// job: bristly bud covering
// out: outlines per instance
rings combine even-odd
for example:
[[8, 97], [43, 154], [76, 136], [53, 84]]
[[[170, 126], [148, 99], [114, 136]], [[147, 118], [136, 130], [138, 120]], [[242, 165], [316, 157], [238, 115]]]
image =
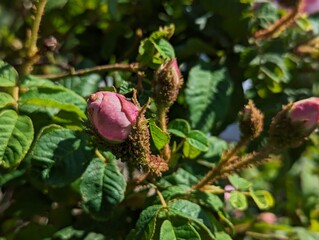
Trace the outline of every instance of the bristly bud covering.
[[252, 100], [249, 100], [248, 104], [244, 106], [244, 110], [239, 114], [240, 122], [239, 122], [242, 135], [243, 138], [248, 138], [252, 140], [259, 136], [263, 129], [263, 120], [264, 116], [260, 110], [256, 108]]
[[163, 64], [160, 68], [155, 74], [155, 79], [153, 89], [155, 101], [165, 107], [168, 107], [172, 105], [176, 100], [180, 89], [183, 83], [183, 79], [177, 63], [177, 60], [175, 58]]
[[149, 103], [142, 107], [136, 120], [136, 124], [133, 126], [131, 131], [126, 141], [119, 145], [112, 145], [111, 149], [122, 161], [126, 162], [131, 166], [141, 168], [154, 174], [160, 176], [162, 172], [168, 171], [168, 165], [165, 160], [158, 156], [151, 155], [150, 147], [150, 135], [148, 126], [148, 122], [144, 115]]
[[305, 99], [294, 103], [291, 103], [283, 107], [282, 111], [279, 112], [273, 119], [270, 127], [269, 134], [269, 140], [272, 145], [277, 148], [290, 147], [296, 147], [300, 145], [318, 126], [319, 118], [319, 98], [312, 97], [312, 98]]

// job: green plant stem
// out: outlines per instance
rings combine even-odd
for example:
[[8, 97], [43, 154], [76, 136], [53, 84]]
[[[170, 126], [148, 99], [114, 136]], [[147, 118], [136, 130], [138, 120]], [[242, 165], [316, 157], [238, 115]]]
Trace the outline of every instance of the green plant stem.
[[44, 11], [47, 0], [39, 0], [36, 5], [36, 12], [31, 30], [30, 36], [27, 40], [26, 45], [26, 58], [24, 63], [21, 68], [21, 74], [23, 75], [27, 75], [31, 73], [33, 65], [36, 63], [39, 58], [38, 53], [37, 43], [39, 32], [40, 25]]
[[[157, 114], [158, 118], [159, 126], [164, 133], [167, 133], [167, 116], [168, 108], [159, 104], [158, 103], [157, 110]], [[168, 161], [170, 159], [171, 153], [170, 147], [169, 144], [166, 144], [162, 150], [161, 152], [164, 159], [164, 160]]]
[[52, 74], [38, 75], [36, 76], [39, 77], [54, 80], [58, 80], [65, 77], [72, 76], [82, 76], [87, 74], [96, 73], [102, 73], [108, 71], [114, 71], [118, 70], [123, 71], [127, 71], [137, 73], [141, 68], [140, 64], [138, 63], [125, 64], [123, 63], [116, 63], [114, 64], [104, 65], [87, 68], [69, 72], [65, 73]]

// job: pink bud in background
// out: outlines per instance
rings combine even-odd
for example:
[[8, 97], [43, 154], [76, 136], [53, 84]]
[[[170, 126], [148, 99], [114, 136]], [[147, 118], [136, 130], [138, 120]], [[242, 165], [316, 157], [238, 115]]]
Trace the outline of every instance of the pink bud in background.
[[313, 97], [311, 98], [310, 98], [295, 102], [290, 109], [288, 113], [288, 116], [293, 124], [296, 123], [303, 123], [302, 127], [302, 131], [303, 129], [305, 133], [310, 133], [318, 127], [319, 117], [319, 98]]
[[303, 11], [308, 14], [313, 14], [319, 12], [319, 0], [304, 0], [304, 2]]
[[273, 224], [277, 222], [277, 220], [278, 220], [276, 215], [270, 212], [265, 212], [260, 214], [259, 213], [258, 220], [259, 220], [263, 222], [270, 223], [268, 224]]
[[225, 201], [228, 201], [230, 197], [230, 192], [236, 189], [231, 185], [226, 185], [224, 188], [225, 192], [224, 193], [224, 197]]
[[104, 91], [103, 92], [99, 92], [90, 95], [88, 103], [88, 113], [90, 121], [93, 126], [101, 136], [110, 142], [115, 143], [119, 143], [124, 142], [132, 130], [132, 126], [134, 126], [139, 112], [138, 107], [131, 102], [127, 100], [123, 95], [111, 92]]
[[[302, 6], [301, 6], [303, 12], [308, 14], [309, 15], [319, 12], [319, 0], [303, 0]], [[295, 7], [298, 2], [299, 1], [291, 0], [272, 0], [273, 2], [278, 3], [281, 7], [286, 8], [290, 8]]]

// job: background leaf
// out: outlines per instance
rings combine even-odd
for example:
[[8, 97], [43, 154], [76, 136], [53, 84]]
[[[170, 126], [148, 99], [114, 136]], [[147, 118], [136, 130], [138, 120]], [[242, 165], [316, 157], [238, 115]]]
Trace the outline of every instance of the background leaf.
[[228, 178], [231, 184], [237, 189], [242, 190], [246, 190], [250, 188], [252, 184], [252, 183], [243, 178], [240, 177], [236, 174], [229, 176]]
[[230, 102], [230, 97], [232, 90], [232, 86], [229, 74], [225, 67], [214, 67], [207, 63], [201, 62], [190, 70], [185, 94], [186, 101], [189, 107], [191, 124], [193, 128], [199, 129], [205, 132], [213, 131], [221, 124], [227, 113], [226, 109], [228, 109]]
[[233, 207], [234, 207], [240, 210], [244, 210], [247, 209], [248, 205], [246, 196], [242, 193], [237, 191], [232, 191], [231, 193], [230, 191], [230, 196], [229, 200]]

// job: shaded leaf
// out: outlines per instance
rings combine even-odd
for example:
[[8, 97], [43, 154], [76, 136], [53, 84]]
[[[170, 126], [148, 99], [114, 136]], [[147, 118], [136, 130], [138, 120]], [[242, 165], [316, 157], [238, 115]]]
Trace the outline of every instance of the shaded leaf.
[[192, 68], [189, 74], [186, 91], [186, 101], [189, 107], [191, 124], [193, 128], [199, 129], [205, 132], [212, 131], [221, 124], [227, 113], [225, 110], [229, 108], [232, 89], [230, 77], [226, 68], [218, 67], [213, 67], [207, 63], [201, 62]]
[[160, 211], [162, 207], [161, 205], [155, 205], [147, 207], [145, 210], [144, 209], [141, 213], [136, 224], [136, 238], [134, 239], [146, 239], [144, 240], [150, 239], [154, 234], [154, 233], [156, 226], [157, 216]]
[[88, 139], [82, 132], [74, 131], [63, 128], [54, 128], [47, 131], [43, 131], [35, 146], [31, 162], [32, 166], [31, 170], [32, 172], [32, 176], [36, 177], [39, 181], [53, 187], [61, 187], [69, 184], [81, 176], [85, 170], [89, 161], [93, 158], [93, 149], [89, 146], [87, 144]]
[[83, 175], [82, 180], [80, 187], [80, 191], [83, 199], [83, 206], [94, 218], [99, 219], [104, 219], [108, 217], [108, 213], [112, 211], [112, 207], [113, 207], [119, 203], [124, 199], [126, 184], [124, 177], [120, 172], [116, 164], [115, 156], [109, 153], [109, 158], [107, 158], [105, 162], [98, 158], [92, 160], [89, 165], [87, 169]]

